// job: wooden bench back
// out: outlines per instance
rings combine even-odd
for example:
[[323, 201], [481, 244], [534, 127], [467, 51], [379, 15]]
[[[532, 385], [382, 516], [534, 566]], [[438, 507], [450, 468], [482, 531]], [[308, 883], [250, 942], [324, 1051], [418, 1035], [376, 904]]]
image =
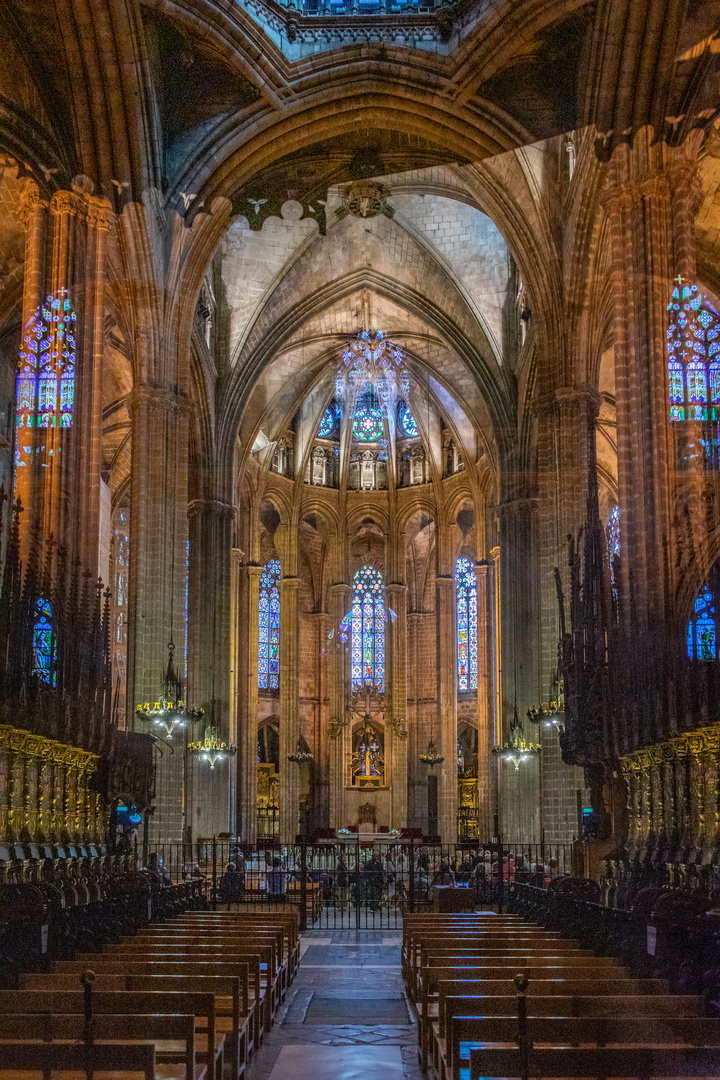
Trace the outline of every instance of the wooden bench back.
[[142, 1074], [146, 1080], [155, 1080], [155, 1048], [152, 1043], [144, 1044], [101, 1043], [88, 1046], [84, 1044], [7, 1042], [2, 1045], [2, 1068], [0, 1075], [6, 1070], [23, 1071], [48, 1074], [52, 1071], [83, 1072], [89, 1075], [99, 1072], [116, 1074], [113, 1080], [123, 1080], [133, 1074]]
[[[527, 993], [527, 1016], [594, 1017], [636, 1016], [677, 1017], [701, 1017], [704, 1011], [701, 997], [691, 995], [640, 995], [624, 992], [613, 995], [595, 995], [592, 990], [585, 994], [559, 994]], [[505, 1017], [517, 1015], [517, 995], [509, 990], [507, 983], [504, 994], [492, 995], [483, 992], [483, 984], [464, 980], [444, 980], [439, 985], [439, 1013], [441, 1028], [447, 1010], [452, 1009], [459, 1014]]]
[[[534, 1048], [529, 1053], [529, 1075], [535, 1078], [554, 1077], [622, 1078], [629, 1077], [693, 1077], [720, 1078], [720, 1048], [640, 1048], [636, 1047], [612, 1048], [584, 1047], [580, 1048]], [[470, 1050], [470, 1080], [478, 1080], [482, 1077], [510, 1077], [523, 1075], [519, 1050], [489, 1048]]]

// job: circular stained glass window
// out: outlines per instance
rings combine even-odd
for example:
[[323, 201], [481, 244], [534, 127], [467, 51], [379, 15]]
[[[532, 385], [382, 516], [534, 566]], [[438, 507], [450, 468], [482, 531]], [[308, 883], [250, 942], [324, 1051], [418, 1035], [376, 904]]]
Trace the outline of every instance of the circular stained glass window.
[[410, 436], [417, 436], [419, 433], [416, 421], [409, 407], [406, 403], [402, 403], [399, 412], [399, 418], [400, 426], [405, 435]]
[[353, 437], [360, 441], [376, 441], [382, 437], [384, 430], [382, 418], [382, 411], [379, 405], [367, 396], [359, 402], [357, 406], [353, 423]]
[[328, 407], [322, 417], [319, 424], [317, 433], [319, 437], [326, 437], [331, 433], [335, 425], [335, 412], [332, 407]]

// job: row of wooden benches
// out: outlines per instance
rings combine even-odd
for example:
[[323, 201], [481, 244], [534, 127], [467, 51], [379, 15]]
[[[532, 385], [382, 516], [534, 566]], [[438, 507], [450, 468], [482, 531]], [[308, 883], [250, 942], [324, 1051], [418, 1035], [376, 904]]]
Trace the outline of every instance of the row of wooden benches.
[[30, 1072], [46, 1076], [51, 1069], [116, 1072], [121, 1080], [133, 1073], [141, 1072], [146, 1080], [238, 1080], [269, 1029], [296, 972], [299, 958], [299, 921], [295, 910], [250, 915], [233, 912], [192, 912], [146, 929], [96, 953], [76, 956], [74, 960], [55, 963], [49, 973], [21, 975], [20, 990], [0, 992], [0, 1080], [19, 1080]]
[[424, 1074], [433, 1080], [478, 1080], [482, 1077], [720, 1077], [720, 1018], [706, 1016], [701, 997], [670, 995], [666, 980], [633, 978], [613, 958], [598, 958], [574, 941], [523, 921], [518, 916], [477, 913], [465, 915], [405, 915], [403, 930], [402, 965], [405, 986], [419, 1013], [419, 1053]]

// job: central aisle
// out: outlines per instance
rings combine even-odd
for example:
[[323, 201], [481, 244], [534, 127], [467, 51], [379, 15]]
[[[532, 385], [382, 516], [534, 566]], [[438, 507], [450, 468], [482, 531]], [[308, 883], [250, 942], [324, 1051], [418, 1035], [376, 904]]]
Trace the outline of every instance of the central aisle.
[[417, 1026], [405, 996], [400, 969], [401, 931], [362, 930], [322, 931], [308, 931], [302, 936], [300, 969], [276, 1024], [250, 1066], [246, 1080], [422, 1080], [417, 1055]]

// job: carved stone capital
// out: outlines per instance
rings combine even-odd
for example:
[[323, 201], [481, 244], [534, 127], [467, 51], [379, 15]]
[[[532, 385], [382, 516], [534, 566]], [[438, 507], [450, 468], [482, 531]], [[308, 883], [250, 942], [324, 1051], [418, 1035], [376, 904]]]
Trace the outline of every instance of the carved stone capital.
[[195, 517], [206, 514], [223, 517], [231, 517], [234, 512], [234, 507], [230, 504], [225, 503], [219, 500], [205, 499], [194, 499], [188, 505], [188, 517]]
[[25, 179], [17, 206], [16, 213], [24, 229], [27, 230], [36, 213], [47, 210], [49, 203], [41, 198], [37, 184], [33, 180]]

